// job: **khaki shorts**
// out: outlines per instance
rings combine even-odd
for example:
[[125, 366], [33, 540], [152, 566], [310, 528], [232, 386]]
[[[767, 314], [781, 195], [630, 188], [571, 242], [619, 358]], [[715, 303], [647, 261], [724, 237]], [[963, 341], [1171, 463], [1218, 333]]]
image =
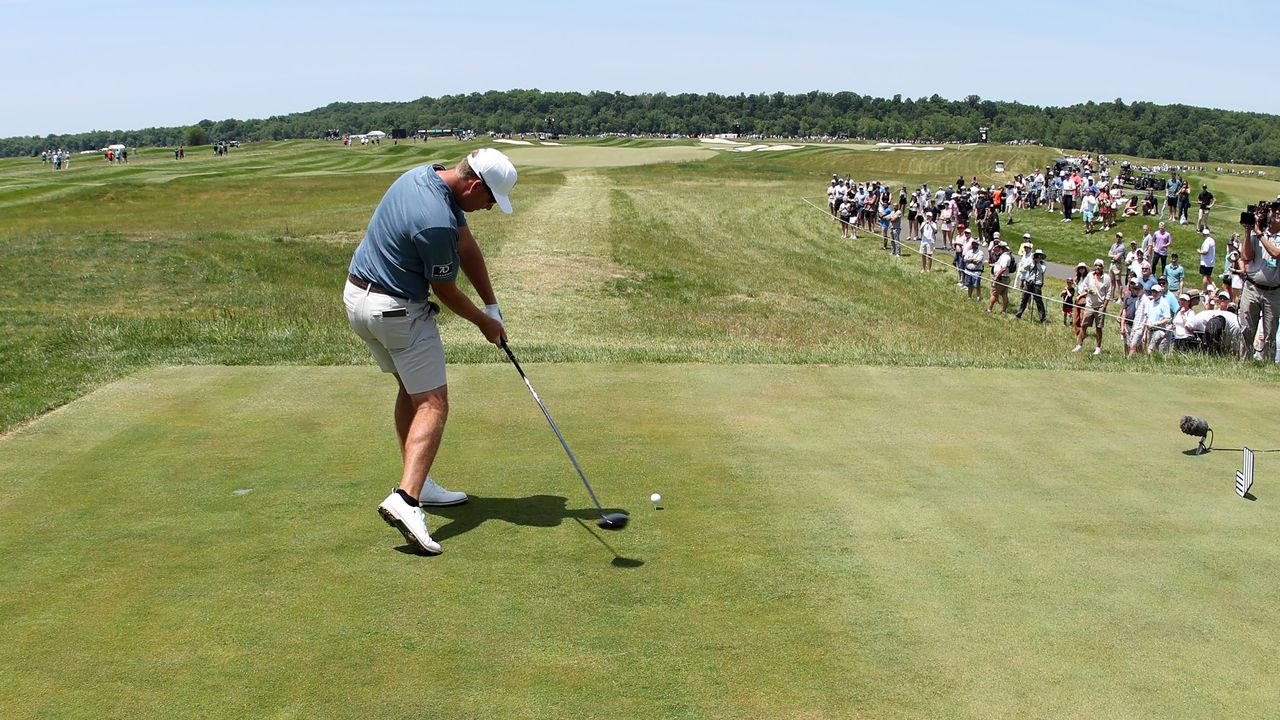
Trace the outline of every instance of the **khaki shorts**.
[[344, 289], [344, 302], [349, 323], [355, 333], [364, 341], [383, 372], [397, 374], [408, 393], [416, 394], [433, 390], [446, 385], [445, 356], [435, 316], [438, 308], [429, 302], [415, 302], [362, 289], [348, 281]]
[[1099, 331], [1103, 329], [1106, 316], [1099, 310], [1084, 308], [1081, 312], [1080, 328], [1087, 328], [1095, 324]]

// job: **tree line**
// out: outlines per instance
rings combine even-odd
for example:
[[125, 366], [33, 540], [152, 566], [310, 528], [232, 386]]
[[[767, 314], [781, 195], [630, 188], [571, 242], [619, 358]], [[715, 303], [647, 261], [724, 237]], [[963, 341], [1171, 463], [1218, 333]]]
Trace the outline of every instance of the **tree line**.
[[509, 133], [553, 132], [588, 136], [609, 133], [692, 136], [729, 132], [766, 137], [848, 137], [895, 141], [977, 142], [980, 127], [989, 127], [989, 142], [1032, 140], [1057, 147], [1183, 161], [1280, 165], [1280, 116], [1145, 102], [1090, 102], [1064, 107], [1047, 107], [982, 99], [973, 95], [960, 100], [946, 100], [935, 94], [928, 98], [877, 98], [849, 92], [811, 92], [800, 94], [626, 94], [618, 92], [544, 92], [536, 90], [511, 90], [424, 98], [407, 102], [334, 103], [311, 111], [258, 119], [203, 120], [192, 126], [8, 138], [0, 139], [0, 156], [34, 155], [49, 148], [96, 149], [117, 142], [132, 146], [175, 146], [189, 139], [258, 141], [322, 137], [329, 130], [355, 134], [371, 130], [452, 128]]

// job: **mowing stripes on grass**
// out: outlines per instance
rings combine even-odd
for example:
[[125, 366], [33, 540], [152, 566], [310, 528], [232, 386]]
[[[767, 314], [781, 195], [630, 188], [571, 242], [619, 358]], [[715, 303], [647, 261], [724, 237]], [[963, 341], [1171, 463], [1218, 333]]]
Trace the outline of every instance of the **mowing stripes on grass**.
[[[394, 438], [386, 424], [394, 386], [373, 368], [171, 368], [122, 380], [0, 440], [0, 584], [6, 642], [0, 645], [0, 704], [10, 716], [402, 716], [428, 705], [438, 717], [586, 717], [738, 718], [743, 717], [1263, 717], [1278, 701], [1269, 582], [1280, 570], [1277, 504], [1267, 500], [1267, 465], [1260, 461], [1256, 503], [1234, 496], [1235, 453], [1189, 457], [1175, 421], [1187, 411], [1210, 418], [1221, 436], [1246, 439], [1266, 425], [1278, 391], [1198, 378], [1191, 397], [1152, 396], [1151, 378], [1048, 371], [687, 365], [536, 365], [539, 388], [602, 496], [634, 511], [629, 529], [600, 543], [589, 523], [595, 512], [509, 366], [452, 368], [450, 434], [435, 471], [444, 483], [473, 492], [472, 504], [427, 512], [446, 553], [433, 561], [408, 554], [372, 510], [400, 472]], [[1037, 402], [993, 408], [971, 402], [975, 387], [1006, 387]], [[431, 680], [431, 694], [400, 692], [405, 667]], [[1139, 415], [1086, 401], [1104, 391]], [[666, 497], [661, 513], [644, 507], [653, 490]], [[1250, 667], [1248, 683], [1226, 668]], [[618, 568], [613, 553], [638, 561]]]

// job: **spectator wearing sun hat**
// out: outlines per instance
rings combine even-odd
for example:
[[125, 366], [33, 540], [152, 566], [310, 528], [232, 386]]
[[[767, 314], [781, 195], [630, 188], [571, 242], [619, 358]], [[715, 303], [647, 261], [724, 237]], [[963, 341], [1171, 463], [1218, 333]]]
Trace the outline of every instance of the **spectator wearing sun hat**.
[[1112, 290], [1111, 277], [1105, 273], [1103, 260], [1095, 259], [1093, 263], [1093, 271], [1078, 284], [1077, 294], [1084, 297], [1084, 304], [1077, 330], [1077, 344], [1071, 352], [1079, 352], [1082, 348], [1087, 331], [1091, 327], [1095, 327], [1095, 344], [1094, 355], [1100, 355], [1102, 351], [1102, 338], [1107, 309], [1111, 299]]

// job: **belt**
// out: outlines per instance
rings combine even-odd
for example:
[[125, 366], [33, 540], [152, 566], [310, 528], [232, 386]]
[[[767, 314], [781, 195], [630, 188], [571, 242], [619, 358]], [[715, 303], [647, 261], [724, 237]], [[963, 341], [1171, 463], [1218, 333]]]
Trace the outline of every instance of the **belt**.
[[368, 281], [358, 277], [353, 274], [349, 274], [348, 279], [352, 284], [361, 289], [371, 292], [399, 298], [401, 296], [376, 283]]

